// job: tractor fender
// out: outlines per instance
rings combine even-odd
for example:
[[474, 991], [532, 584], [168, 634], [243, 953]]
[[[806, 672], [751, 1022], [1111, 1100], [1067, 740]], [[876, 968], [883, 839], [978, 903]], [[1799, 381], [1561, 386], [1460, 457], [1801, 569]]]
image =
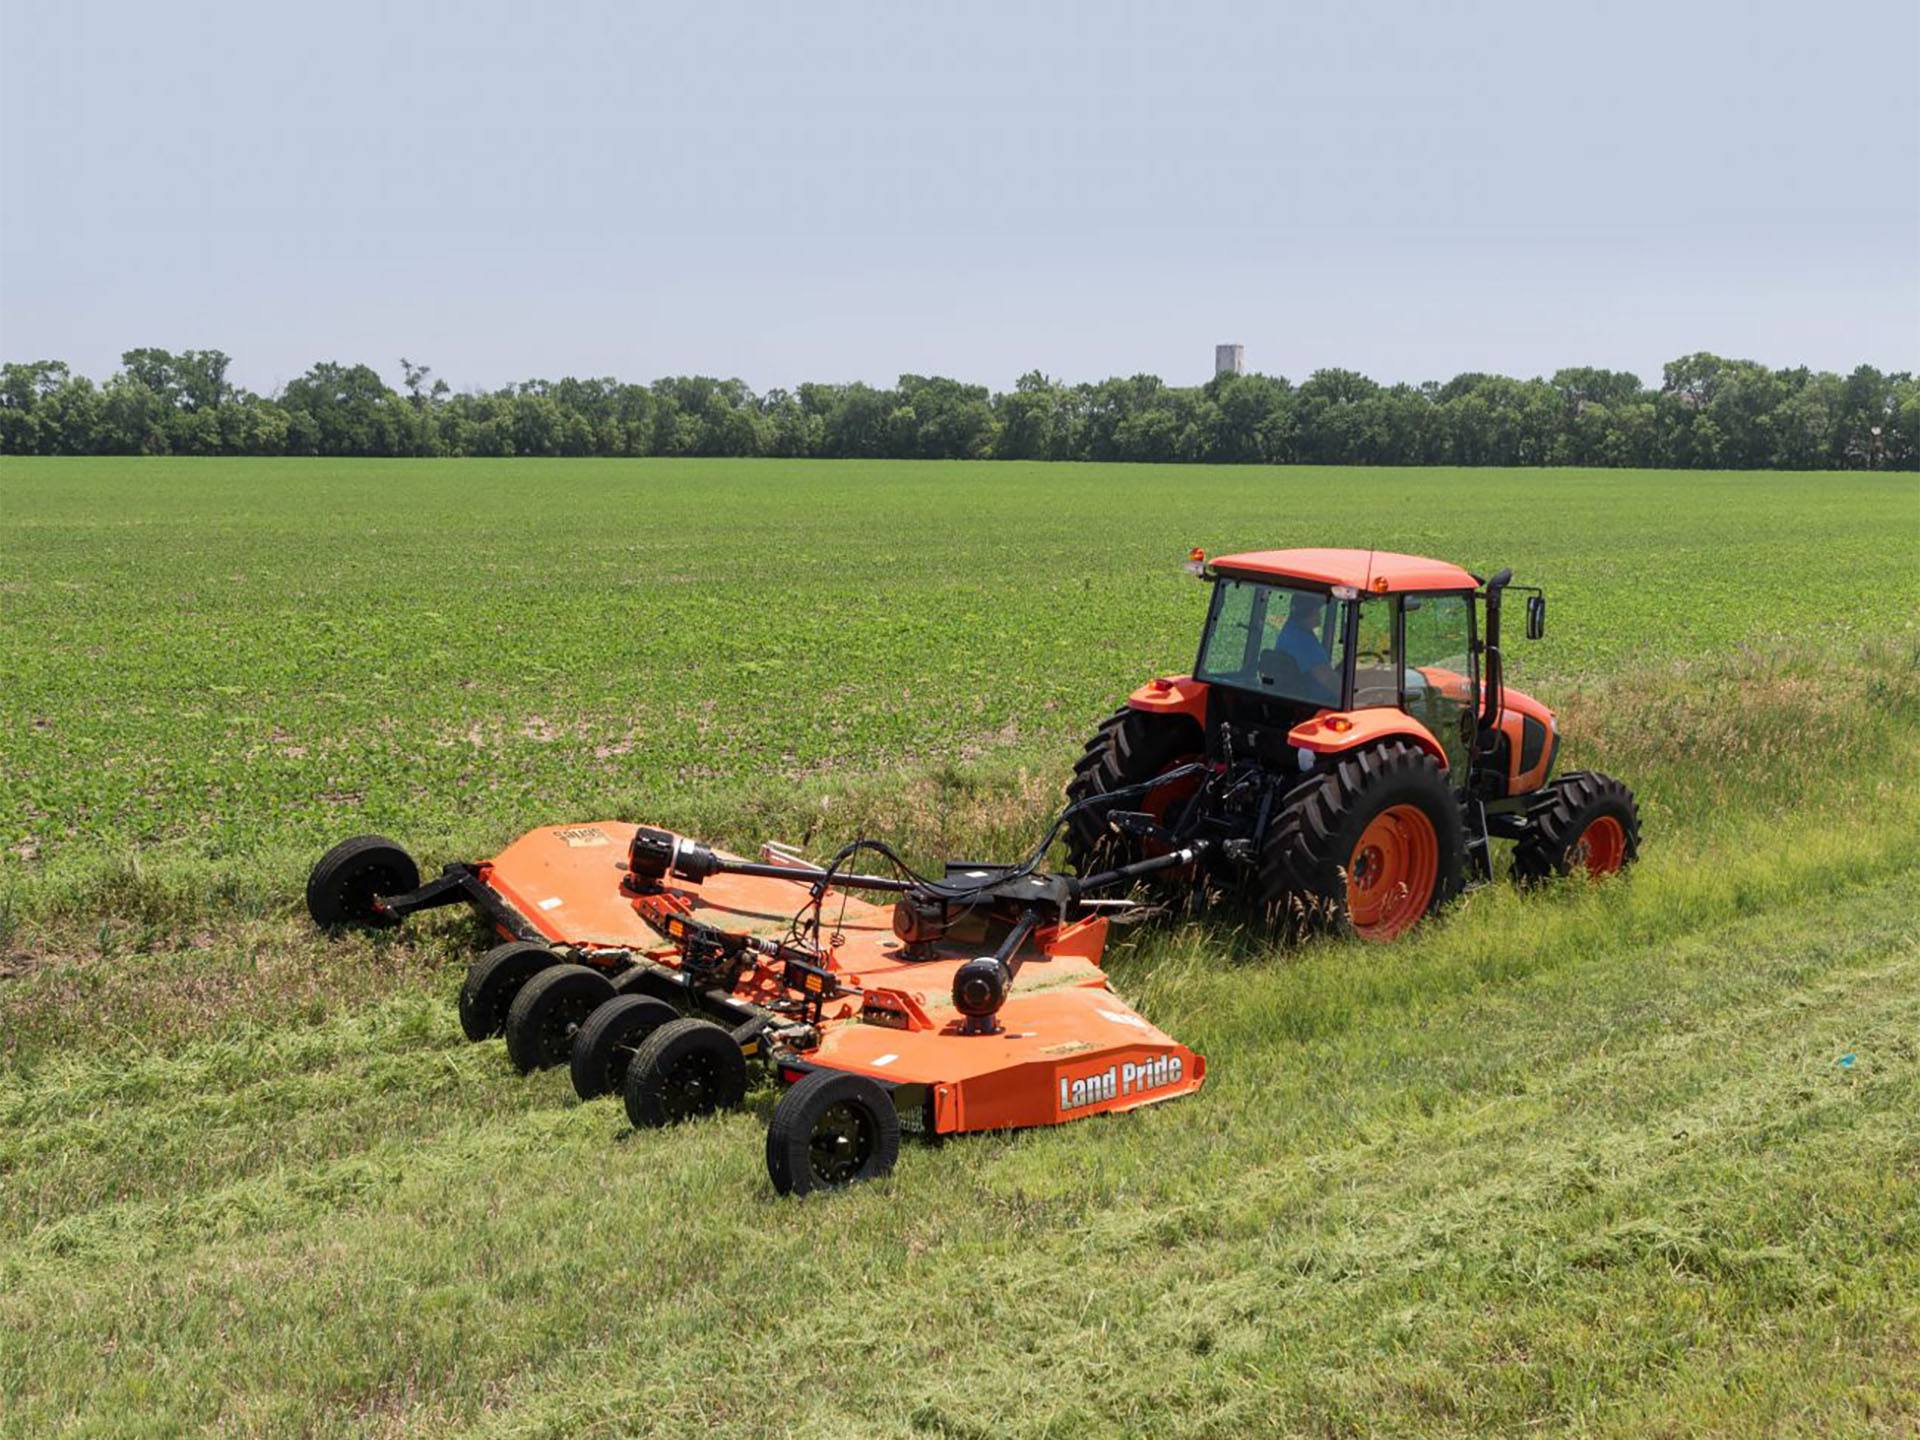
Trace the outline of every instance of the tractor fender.
[[1134, 691], [1127, 699], [1128, 708], [1148, 713], [1167, 715], [1186, 715], [1204, 727], [1206, 719], [1208, 684], [1187, 676], [1175, 677], [1157, 677]]
[[1395, 707], [1365, 707], [1346, 711], [1323, 711], [1289, 731], [1288, 740], [1293, 746], [1318, 754], [1339, 754], [1391, 738], [1405, 738], [1432, 756], [1444, 770], [1448, 762], [1443, 748], [1425, 725]]

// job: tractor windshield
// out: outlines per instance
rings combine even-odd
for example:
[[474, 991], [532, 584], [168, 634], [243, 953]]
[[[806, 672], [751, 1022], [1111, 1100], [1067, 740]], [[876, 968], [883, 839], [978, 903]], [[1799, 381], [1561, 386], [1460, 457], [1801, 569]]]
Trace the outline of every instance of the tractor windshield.
[[1339, 705], [1345, 661], [1346, 604], [1327, 593], [1222, 577], [1217, 581], [1195, 677], [1318, 706]]

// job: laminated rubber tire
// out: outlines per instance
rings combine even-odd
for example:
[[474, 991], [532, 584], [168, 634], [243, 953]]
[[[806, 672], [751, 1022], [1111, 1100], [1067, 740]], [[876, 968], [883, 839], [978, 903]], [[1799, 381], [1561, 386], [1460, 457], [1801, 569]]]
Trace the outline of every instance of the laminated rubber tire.
[[638, 994], [619, 994], [597, 1007], [574, 1035], [570, 1059], [570, 1075], [576, 1094], [584, 1100], [623, 1090], [627, 1070], [639, 1046], [656, 1029], [679, 1018], [679, 1013], [663, 1000]]
[[402, 917], [377, 910], [376, 897], [400, 895], [418, 888], [420, 881], [417, 865], [401, 846], [380, 835], [361, 835], [344, 840], [327, 852], [313, 867], [306, 886], [306, 903], [313, 921], [323, 930], [336, 931], [348, 928], [383, 929], [400, 925]]
[[727, 1030], [708, 1020], [683, 1017], [659, 1026], [642, 1042], [628, 1068], [623, 1093], [629, 1120], [639, 1130], [675, 1124], [736, 1107], [744, 1100], [747, 1084], [746, 1055]]
[[[1205, 744], [1199, 725], [1190, 717], [1153, 714], [1123, 706], [1103, 721], [1084, 747], [1065, 792], [1069, 803], [1088, 800], [1144, 782], [1199, 757]], [[1067, 835], [1067, 866], [1082, 877], [1143, 859], [1150, 853], [1141, 837], [1117, 834], [1108, 826], [1103, 810], [1097, 806], [1070, 817]], [[1166, 819], [1192, 791], [1194, 782], [1184, 780], [1122, 804], [1122, 808], [1141, 810]]]
[[863, 1075], [821, 1070], [808, 1073], [783, 1095], [775, 1108], [766, 1143], [767, 1169], [775, 1190], [782, 1195], [803, 1195], [816, 1190], [835, 1189], [885, 1175], [893, 1169], [900, 1151], [901, 1130], [893, 1099], [879, 1083]]
[[1637, 860], [1641, 834], [1635, 798], [1624, 782], [1599, 772], [1577, 771], [1560, 776], [1540, 792], [1529, 807], [1526, 835], [1516, 842], [1512, 858], [1512, 877], [1523, 886], [1581, 871], [1595, 879], [1617, 873]]
[[596, 1009], [613, 997], [612, 984], [603, 973], [583, 965], [561, 964], [542, 969], [523, 984], [510, 1006], [504, 1029], [510, 1059], [523, 1074], [569, 1062], [574, 1035]]
[[1290, 791], [1270, 823], [1260, 859], [1261, 897], [1284, 925], [1297, 931], [1329, 928], [1375, 942], [1394, 939], [1456, 895], [1464, 878], [1465, 838], [1459, 802], [1437, 760], [1411, 742], [1394, 740], [1339, 756], [1321, 772]]
[[498, 945], [470, 965], [459, 995], [458, 1010], [461, 1026], [468, 1040], [476, 1042], [502, 1035], [511, 1006], [526, 982], [536, 974], [561, 963], [559, 957], [542, 944], [516, 941]]

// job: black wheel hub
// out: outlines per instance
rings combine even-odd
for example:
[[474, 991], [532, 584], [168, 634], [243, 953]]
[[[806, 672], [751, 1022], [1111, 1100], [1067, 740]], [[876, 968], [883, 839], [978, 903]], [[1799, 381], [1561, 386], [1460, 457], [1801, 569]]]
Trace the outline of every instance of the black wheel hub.
[[510, 1008], [510, 1001], [500, 993], [497, 986], [492, 996], [485, 1005], [484, 1012], [486, 1018], [490, 1023], [489, 1028], [491, 1033], [497, 1035], [504, 1029]]
[[409, 888], [404, 875], [396, 866], [375, 862], [353, 870], [339, 877], [334, 890], [334, 898], [342, 914], [371, 922], [381, 917], [376, 902], [380, 897], [402, 893]]
[[546, 1059], [557, 1062], [568, 1055], [574, 1035], [594, 1007], [590, 1002], [568, 1001], [554, 1005], [543, 1018], [537, 1029], [543, 1054]]
[[714, 1055], [696, 1052], [683, 1057], [663, 1076], [662, 1099], [663, 1107], [672, 1120], [678, 1121], [707, 1113], [715, 1107], [720, 1081], [718, 1062]]
[[623, 1051], [616, 1046], [603, 1051], [596, 1079], [602, 1092], [615, 1088], [620, 1074], [620, 1062]]
[[599, 1080], [603, 1093], [619, 1089], [636, 1053], [636, 1047], [626, 1042], [615, 1042], [602, 1046]]
[[815, 1124], [808, 1143], [810, 1169], [814, 1177], [824, 1185], [834, 1186], [847, 1184], [857, 1177], [872, 1157], [876, 1139], [871, 1118], [862, 1107], [843, 1101], [828, 1108]]

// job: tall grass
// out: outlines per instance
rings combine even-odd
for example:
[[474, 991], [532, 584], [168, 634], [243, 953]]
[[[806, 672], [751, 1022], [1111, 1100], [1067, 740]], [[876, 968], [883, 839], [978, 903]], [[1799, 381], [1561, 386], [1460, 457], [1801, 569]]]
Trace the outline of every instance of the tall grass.
[[[1862, 795], [1913, 792], [1912, 736], [1920, 727], [1920, 631], [1834, 647], [1802, 639], [1716, 657], [1637, 665], [1553, 697], [1564, 742], [1558, 768], [1607, 768], [1633, 785], [1657, 847], [1700, 843], [1719, 825], [1752, 815], [1853, 806]], [[639, 818], [747, 851], [772, 837], [824, 851], [858, 834], [882, 834], [919, 857], [1018, 855], [1029, 849], [1059, 805], [1074, 747], [1044, 743], [974, 762], [916, 768], [898, 765], [799, 779], [709, 781], [696, 786], [610, 785], [595, 818]], [[129, 932], [135, 949], [197, 924], [294, 913], [314, 849], [281, 845], [216, 857], [108, 849], [49, 871], [0, 871], [0, 924], [51, 926], [64, 931], [104, 921]], [[495, 819], [476, 811], [419, 836], [397, 836], [426, 863], [488, 855], [513, 837]]]

